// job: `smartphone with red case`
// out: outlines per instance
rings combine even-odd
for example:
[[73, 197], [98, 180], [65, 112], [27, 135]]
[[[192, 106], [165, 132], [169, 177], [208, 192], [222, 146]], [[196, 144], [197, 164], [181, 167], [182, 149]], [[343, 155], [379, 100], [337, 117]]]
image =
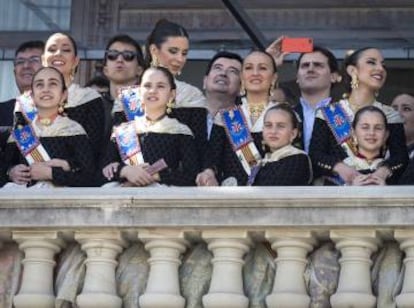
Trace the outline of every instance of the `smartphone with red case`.
[[312, 52], [313, 50], [313, 39], [309, 38], [294, 38], [286, 37], [282, 39], [281, 48], [282, 52], [295, 53], [301, 53]]

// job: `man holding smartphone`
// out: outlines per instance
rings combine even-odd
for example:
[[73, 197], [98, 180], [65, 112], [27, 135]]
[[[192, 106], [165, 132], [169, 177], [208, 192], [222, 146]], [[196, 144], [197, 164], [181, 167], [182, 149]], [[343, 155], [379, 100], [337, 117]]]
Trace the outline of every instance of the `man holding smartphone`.
[[[301, 96], [298, 103], [294, 107], [302, 121], [302, 146], [305, 151], [308, 152], [313, 129], [313, 126], [317, 109], [327, 105], [331, 100], [331, 90], [333, 85], [340, 81], [340, 76], [337, 61], [334, 55], [327, 49], [314, 45], [312, 51], [301, 53], [298, 59], [297, 68], [296, 81], [299, 87]], [[284, 37], [276, 40], [265, 50], [271, 54], [279, 66], [283, 63], [283, 57], [290, 52], [295, 52], [295, 50], [282, 50]]]

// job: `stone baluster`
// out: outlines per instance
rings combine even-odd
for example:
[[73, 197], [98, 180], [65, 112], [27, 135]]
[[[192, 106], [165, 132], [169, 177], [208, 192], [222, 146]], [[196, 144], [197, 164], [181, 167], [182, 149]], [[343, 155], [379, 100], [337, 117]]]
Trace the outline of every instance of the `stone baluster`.
[[180, 294], [178, 270], [180, 263], [180, 255], [185, 251], [188, 244], [184, 237], [184, 233], [181, 231], [164, 229], [166, 230], [138, 230], [138, 236], [145, 244], [145, 249], [149, 251], [150, 255], [149, 263], [150, 265], [150, 271], [145, 292], [139, 299], [140, 307], [145, 308], [185, 308], [185, 300]]
[[115, 271], [117, 264], [116, 258], [126, 245], [126, 243], [122, 236], [120, 231], [87, 232], [80, 231], [75, 233], [75, 238], [81, 245], [82, 250], [86, 252], [87, 258], [85, 262], [86, 266], [86, 272], [84, 284], [81, 294], [77, 296], [76, 302], [79, 307], [84, 308], [94, 307], [107, 308], [118, 308], [122, 307], [122, 299], [117, 296], [115, 278]]
[[402, 230], [394, 230], [394, 236], [397, 241], [399, 241], [401, 250], [405, 251], [405, 257], [404, 262], [405, 266], [404, 281], [402, 290], [400, 295], [396, 297], [397, 308], [412, 308], [414, 301], [414, 230]]
[[243, 289], [242, 268], [244, 263], [243, 258], [244, 254], [248, 252], [251, 241], [246, 230], [241, 230], [215, 229], [202, 232], [202, 238], [207, 241], [209, 250], [213, 253], [214, 257], [212, 261], [213, 265], [213, 271], [209, 291], [207, 295], [203, 296], [203, 303], [205, 308], [241, 308], [248, 307], [249, 300], [244, 294]]
[[316, 241], [312, 233], [307, 231], [277, 230], [268, 230], [265, 234], [266, 239], [270, 241], [272, 249], [277, 252], [277, 257], [275, 261], [277, 267], [273, 289], [271, 294], [267, 296], [266, 301], [268, 307], [273, 308], [285, 307], [296, 308], [309, 307], [310, 299], [306, 291], [304, 276], [304, 272], [307, 262], [307, 254], [311, 251]]
[[22, 262], [24, 267], [21, 287], [19, 293], [15, 296], [13, 301], [16, 308], [46, 308], [55, 306], [55, 299], [53, 285], [53, 269], [55, 265], [54, 255], [59, 252], [65, 243], [59, 237], [57, 232], [49, 231], [15, 231], [12, 235], [13, 239], [19, 243], [20, 250], [24, 251], [25, 257]]
[[344, 308], [348, 307], [369, 308], [375, 307], [376, 303], [376, 298], [372, 293], [372, 289], [370, 275], [370, 268], [372, 264], [370, 257], [373, 252], [377, 250], [379, 241], [375, 230], [361, 230], [336, 230], [330, 232], [330, 237], [336, 244], [336, 248], [341, 251], [340, 268], [340, 273], [338, 285], [336, 293], [331, 298], [331, 304], [333, 308]]

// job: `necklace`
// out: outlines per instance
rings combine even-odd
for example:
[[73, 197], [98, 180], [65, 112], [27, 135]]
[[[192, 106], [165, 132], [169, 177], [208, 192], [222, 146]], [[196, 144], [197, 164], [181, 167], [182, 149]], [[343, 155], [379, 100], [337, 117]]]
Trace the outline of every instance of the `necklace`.
[[252, 119], [252, 123], [255, 123], [262, 114], [266, 106], [264, 106], [266, 105], [261, 103], [260, 104], [256, 104], [252, 105], [250, 104], [248, 105], [251, 121]]
[[58, 115], [56, 115], [58, 114], [54, 115], [50, 117], [44, 117], [38, 116], [38, 120], [41, 125], [44, 126], [50, 126], [54, 121]]
[[145, 118], [146, 120], [148, 125], [150, 125], [150, 126], [155, 124], [157, 122], [163, 119], [166, 115], [165, 113], [160, 116], [154, 119], [150, 119], [146, 114]]
[[354, 111], [355, 114], [359, 109], [360, 109], [366, 106], [372, 105], [375, 101], [375, 99], [371, 103], [365, 104], [367, 103], [359, 104], [353, 103], [349, 98], [348, 100], [350, 108]]

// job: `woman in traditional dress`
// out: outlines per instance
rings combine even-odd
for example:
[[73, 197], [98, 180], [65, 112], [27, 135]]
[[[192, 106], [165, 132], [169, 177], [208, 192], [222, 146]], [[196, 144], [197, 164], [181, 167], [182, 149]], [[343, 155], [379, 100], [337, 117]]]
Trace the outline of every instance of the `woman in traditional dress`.
[[[147, 39], [145, 47], [145, 58], [147, 66], [161, 66], [167, 68], [173, 75], [176, 79], [180, 75], [186, 63], [189, 50], [189, 37], [188, 33], [184, 27], [178, 24], [161, 18], [157, 23]], [[176, 97], [173, 103], [171, 101], [172, 112], [170, 116], [176, 118], [181, 122], [189, 126], [195, 137], [200, 163], [201, 158], [205, 151], [207, 144], [207, 115], [208, 113], [206, 100], [200, 89], [188, 83], [175, 79], [176, 88]]]
[[343, 180], [344, 184], [351, 184], [354, 178], [362, 174], [353, 167], [347, 165], [343, 162], [345, 158], [355, 156], [356, 152], [352, 142], [351, 133], [351, 125], [355, 113], [364, 106], [375, 106], [381, 109], [387, 117], [389, 136], [387, 143], [389, 151], [389, 157], [375, 170], [374, 175], [385, 181], [386, 179], [396, 180], [404, 170], [408, 160], [402, 120], [398, 113], [391, 107], [376, 101], [377, 94], [384, 84], [387, 75], [382, 54], [377, 48], [362, 48], [347, 56], [344, 62], [346, 73], [344, 80], [349, 86], [350, 94], [347, 98], [329, 105], [318, 110], [310, 146], [310, 156], [312, 160], [315, 177], [322, 176], [331, 180], [338, 176]]
[[174, 99], [176, 88], [172, 74], [165, 67], [150, 67], [143, 73], [140, 85], [140, 94], [145, 114], [131, 122], [127, 122], [118, 127], [114, 128], [113, 141], [108, 152], [107, 164], [103, 169], [103, 174], [108, 181], [117, 181], [122, 183], [126, 186], [146, 186], [156, 184], [161, 184], [179, 186], [195, 186], [195, 176], [199, 168], [196, 152], [194, 137], [190, 129], [185, 125], [174, 119], [167, 116], [168, 104]]
[[241, 105], [226, 111], [219, 112], [213, 126], [205, 158], [204, 169], [197, 177], [197, 184], [201, 186], [213, 186], [221, 183], [225, 185], [246, 185], [252, 167], [262, 158], [262, 140], [263, 118], [266, 109], [276, 104], [270, 100], [271, 92], [277, 80], [276, 66], [271, 55], [262, 51], [253, 51], [244, 59], [242, 69], [242, 93]]
[[70, 186], [94, 186], [94, 161], [93, 154], [87, 134], [81, 125], [63, 114], [64, 106], [68, 93], [63, 75], [56, 69], [52, 67], [43, 67], [33, 76], [32, 87], [32, 97], [37, 110], [37, 115], [32, 122], [17, 122], [5, 151], [5, 160], [9, 168], [7, 173], [9, 181], [15, 184], [5, 186], [22, 187], [30, 186], [39, 187]]
[[296, 115], [289, 104], [282, 103], [268, 109], [265, 114], [262, 134], [266, 152], [264, 159], [261, 160], [258, 166], [257, 175], [253, 175], [250, 179], [251, 184], [255, 186], [290, 186], [309, 185], [312, 180], [312, 169], [311, 162], [307, 154], [303, 151], [291, 145], [298, 135], [299, 123]]
[[70, 35], [63, 33], [55, 33], [49, 37], [46, 43], [44, 54], [42, 56], [43, 65], [47, 67], [54, 67], [60, 71], [63, 75], [68, 92], [68, 96], [67, 103], [64, 110], [68, 117], [78, 122], [83, 126], [89, 137], [96, 160], [97, 162], [100, 156], [104, 142], [105, 114], [102, 98], [98, 92], [91, 88], [83, 88], [73, 82], [74, 77], [80, 60], [77, 53], [77, 46], [75, 41]]

